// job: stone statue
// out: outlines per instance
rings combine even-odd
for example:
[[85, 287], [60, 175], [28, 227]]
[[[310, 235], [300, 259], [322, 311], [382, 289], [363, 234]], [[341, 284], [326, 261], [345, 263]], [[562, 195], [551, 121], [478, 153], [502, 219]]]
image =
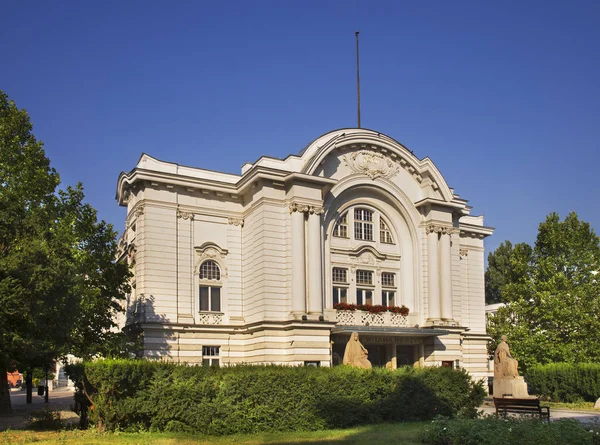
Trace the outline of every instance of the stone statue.
[[368, 359], [368, 352], [366, 348], [360, 343], [358, 334], [357, 332], [353, 332], [346, 346], [342, 364], [365, 369], [369, 369], [372, 368], [371, 362]]
[[513, 358], [510, 353], [509, 347], [507, 343], [507, 335], [502, 335], [500, 343], [496, 349], [494, 356], [494, 380], [510, 378], [518, 378], [518, 361]]

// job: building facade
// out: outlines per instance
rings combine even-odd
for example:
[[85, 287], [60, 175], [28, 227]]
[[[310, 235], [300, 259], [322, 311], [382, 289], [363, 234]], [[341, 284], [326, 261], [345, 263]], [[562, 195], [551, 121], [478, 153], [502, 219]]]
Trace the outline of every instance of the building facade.
[[340, 363], [350, 333], [358, 332], [374, 366], [461, 366], [479, 378], [487, 375], [484, 287], [484, 240], [493, 230], [483, 225], [483, 217], [470, 215], [471, 207], [452, 190], [429, 158], [419, 159], [394, 139], [369, 129], [338, 129], [316, 139], [298, 154], [282, 159], [265, 157], [242, 166], [241, 175], [226, 174], [164, 162], [143, 154], [133, 170], [118, 177], [117, 203], [127, 207], [126, 229], [119, 243], [120, 255], [133, 265], [133, 289], [128, 298], [125, 324], [137, 324], [144, 332], [144, 356], [184, 362], [226, 365], [240, 363], [275, 363], [293, 365], [331, 366]]

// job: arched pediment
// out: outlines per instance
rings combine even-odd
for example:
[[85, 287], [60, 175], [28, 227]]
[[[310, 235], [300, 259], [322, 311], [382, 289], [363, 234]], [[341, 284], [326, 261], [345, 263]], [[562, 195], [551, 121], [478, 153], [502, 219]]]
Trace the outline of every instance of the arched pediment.
[[[375, 247], [367, 245], [363, 245], [354, 249], [346, 251], [345, 252], [351, 259], [358, 263], [369, 264], [375, 264], [376, 261], [380, 262], [389, 259], [400, 259], [400, 255], [379, 252]], [[332, 252], [335, 252], [340, 249], [332, 248]]]
[[443, 201], [450, 202], [453, 198], [453, 194], [441, 174], [429, 158], [417, 159], [411, 151], [390, 137], [374, 131], [365, 129], [341, 129], [324, 135], [314, 141], [302, 151], [301, 156], [303, 162], [302, 173], [313, 175], [326, 163], [328, 156], [333, 155], [354, 173], [363, 175], [373, 180], [379, 178], [391, 178], [403, 170], [422, 188], [431, 187]]

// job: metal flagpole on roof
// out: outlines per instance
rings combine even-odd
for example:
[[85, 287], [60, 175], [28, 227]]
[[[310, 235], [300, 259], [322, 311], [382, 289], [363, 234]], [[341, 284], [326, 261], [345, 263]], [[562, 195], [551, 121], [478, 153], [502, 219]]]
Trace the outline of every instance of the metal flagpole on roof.
[[360, 101], [360, 85], [359, 62], [359, 31], [355, 31], [356, 41], [356, 57], [357, 79], [357, 113], [358, 123], [357, 128], [361, 128], [361, 124]]

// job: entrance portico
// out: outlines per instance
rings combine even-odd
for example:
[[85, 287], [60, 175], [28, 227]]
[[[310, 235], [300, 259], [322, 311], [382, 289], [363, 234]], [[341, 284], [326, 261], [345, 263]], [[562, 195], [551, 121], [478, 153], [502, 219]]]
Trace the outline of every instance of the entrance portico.
[[425, 345], [433, 345], [434, 338], [449, 334], [449, 330], [426, 328], [389, 328], [362, 326], [336, 326], [332, 331], [332, 365], [341, 364], [347, 342], [353, 332], [358, 332], [361, 343], [367, 348], [372, 367], [384, 367], [390, 369], [396, 369], [401, 366], [423, 367], [425, 363]]

